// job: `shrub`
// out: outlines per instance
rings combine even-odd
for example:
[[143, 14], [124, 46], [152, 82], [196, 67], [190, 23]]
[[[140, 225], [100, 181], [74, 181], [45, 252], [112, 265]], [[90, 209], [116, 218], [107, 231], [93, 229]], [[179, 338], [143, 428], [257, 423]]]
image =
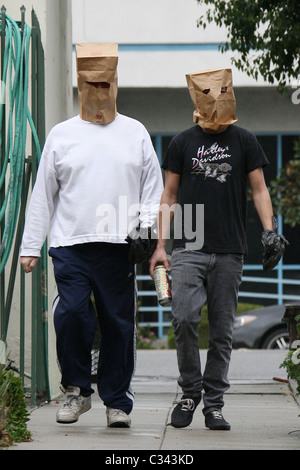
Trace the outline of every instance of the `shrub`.
[[31, 433], [27, 428], [26, 424], [29, 419], [29, 415], [26, 404], [21, 377], [15, 377], [13, 372], [5, 370], [4, 366], [0, 366], [0, 447], [7, 447], [16, 442], [28, 441], [31, 437]]
[[300, 394], [300, 362], [299, 358], [300, 354], [300, 348], [295, 349], [297, 350], [289, 350], [284, 360], [280, 366], [285, 368], [287, 373], [288, 378], [295, 380], [297, 384], [297, 393]]
[[[282, 367], [286, 369], [287, 374], [288, 378], [295, 380], [297, 384], [297, 393], [300, 394], [300, 347], [298, 347], [294, 350], [289, 350], [283, 362], [280, 367]], [[295, 317], [297, 330], [298, 334], [298, 338], [300, 338], [300, 315], [299, 315]]]
[[136, 348], [139, 349], [151, 349], [153, 343], [157, 338], [155, 334], [151, 329], [150, 326], [145, 326], [143, 327], [139, 326], [138, 328], [137, 326], [136, 344]]

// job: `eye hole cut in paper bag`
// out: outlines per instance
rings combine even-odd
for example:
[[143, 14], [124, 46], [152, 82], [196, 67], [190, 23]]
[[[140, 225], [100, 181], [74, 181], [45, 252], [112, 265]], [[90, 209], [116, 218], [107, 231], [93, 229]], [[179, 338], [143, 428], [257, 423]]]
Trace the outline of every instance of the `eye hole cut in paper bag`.
[[231, 69], [213, 69], [200, 72], [197, 72], [186, 75], [189, 92], [196, 109], [194, 112], [194, 122], [203, 128], [208, 128], [213, 130], [217, 130], [222, 126], [233, 124], [238, 120], [235, 114], [236, 106], [236, 102], [233, 90], [232, 81], [232, 73]]
[[80, 114], [81, 119], [94, 123], [100, 123], [107, 124], [113, 121], [117, 114], [117, 107], [116, 102], [118, 90], [117, 74], [118, 56], [118, 45], [115, 43], [88, 43], [84, 44], [76, 44], [77, 73]]

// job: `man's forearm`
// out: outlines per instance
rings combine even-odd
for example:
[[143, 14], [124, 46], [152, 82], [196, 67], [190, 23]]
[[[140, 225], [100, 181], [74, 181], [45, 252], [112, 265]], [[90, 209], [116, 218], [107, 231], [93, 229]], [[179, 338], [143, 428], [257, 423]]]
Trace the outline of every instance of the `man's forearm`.
[[264, 190], [253, 193], [253, 199], [255, 207], [261, 221], [264, 230], [272, 230], [273, 228], [272, 218], [273, 214], [273, 210], [270, 196], [267, 187]]
[[167, 270], [170, 270], [170, 266], [166, 251], [166, 244], [170, 236], [170, 229], [174, 216], [175, 205], [178, 198], [170, 197], [165, 191], [162, 196], [161, 201], [159, 212], [158, 242], [157, 247], [150, 261], [150, 266], [149, 268], [150, 274], [153, 278], [154, 269], [157, 263], [163, 263]]
[[262, 168], [257, 168], [257, 169], [249, 173], [248, 177], [252, 191], [252, 194], [255, 207], [261, 221], [264, 230], [272, 230], [273, 228], [272, 218], [273, 214], [273, 210], [270, 195], [268, 189], [266, 185]]
[[177, 197], [175, 197], [164, 192], [162, 196], [161, 201], [159, 212], [159, 224], [158, 245], [165, 247], [168, 239], [170, 239], [170, 231], [171, 225], [173, 220], [177, 201]]
[[180, 175], [167, 170], [165, 177], [165, 187], [161, 198], [159, 212], [158, 242], [157, 247], [150, 261], [150, 273], [153, 278], [154, 269], [157, 263], [163, 263], [168, 271], [170, 268], [169, 262], [165, 248], [168, 239], [170, 239], [170, 229], [176, 207], [178, 190], [179, 187]]

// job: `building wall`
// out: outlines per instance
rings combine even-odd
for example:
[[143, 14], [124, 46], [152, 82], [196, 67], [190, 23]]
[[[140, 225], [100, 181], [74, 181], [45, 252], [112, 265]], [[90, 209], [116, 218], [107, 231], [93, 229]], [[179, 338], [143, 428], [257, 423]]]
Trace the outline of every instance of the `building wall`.
[[179, 43], [188, 44], [195, 41], [195, 31], [199, 43], [220, 42], [224, 37], [225, 32], [210, 26], [205, 30], [197, 30], [197, 19], [202, 11], [195, 0], [151, 0], [151, 2], [144, 0], [112, 0], [108, 2], [104, 0], [72, 0], [73, 18], [73, 33], [79, 42], [85, 42], [88, 36], [90, 42], [114, 42], [132, 44], [142, 44]]
[[[119, 87], [186, 87], [185, 74], [211, 68], [231, 67], [231, 53], [221, 54], [218, 49], [219, 44], [226, 42], [226, 30], [210, 25], [205, 29], [197, 27], [197, 20], [205, 10], [194, 0], [154, 0], [150, 3], [146, 0], [130, 0], [125, 2], [121, 0], [72, 0], [73, 24], [73, 42], [118, 42], [120, 57], [119, 64]], [[256, 82], [245, 74], [241, 73], [234, 68], [234, 81], [237, 86], [261, 85], [263, 81]]]

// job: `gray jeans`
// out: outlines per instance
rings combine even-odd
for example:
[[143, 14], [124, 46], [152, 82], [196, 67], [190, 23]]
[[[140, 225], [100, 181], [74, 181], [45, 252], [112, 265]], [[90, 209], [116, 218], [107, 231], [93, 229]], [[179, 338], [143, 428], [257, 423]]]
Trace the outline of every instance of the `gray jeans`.
[[[204, 414], [212, 410], [221, 409], [224, 405], [224, 392], [229, 389], [228, 372], [232, 347], [232, 336], [234, 317], [237, 308], [239, 287], [241, 282], [243, 266], [243, 255], [233, 254], [208, 254], [197, 251], [189, 251], [183, 248], [173, 250], [171, 267], [172, 277], [172, 292], [173, 296], [172, 305], [173, 324], [177, 353], [179, 371], [180, 375], [178, 381], [183, 393], [191, 397], [199, 395], [203, 391]], [[205, 369], [202, 376], [198, 340], [198, 328], [201, 318], [201, 309], [207, 302], [210, 338]]]

